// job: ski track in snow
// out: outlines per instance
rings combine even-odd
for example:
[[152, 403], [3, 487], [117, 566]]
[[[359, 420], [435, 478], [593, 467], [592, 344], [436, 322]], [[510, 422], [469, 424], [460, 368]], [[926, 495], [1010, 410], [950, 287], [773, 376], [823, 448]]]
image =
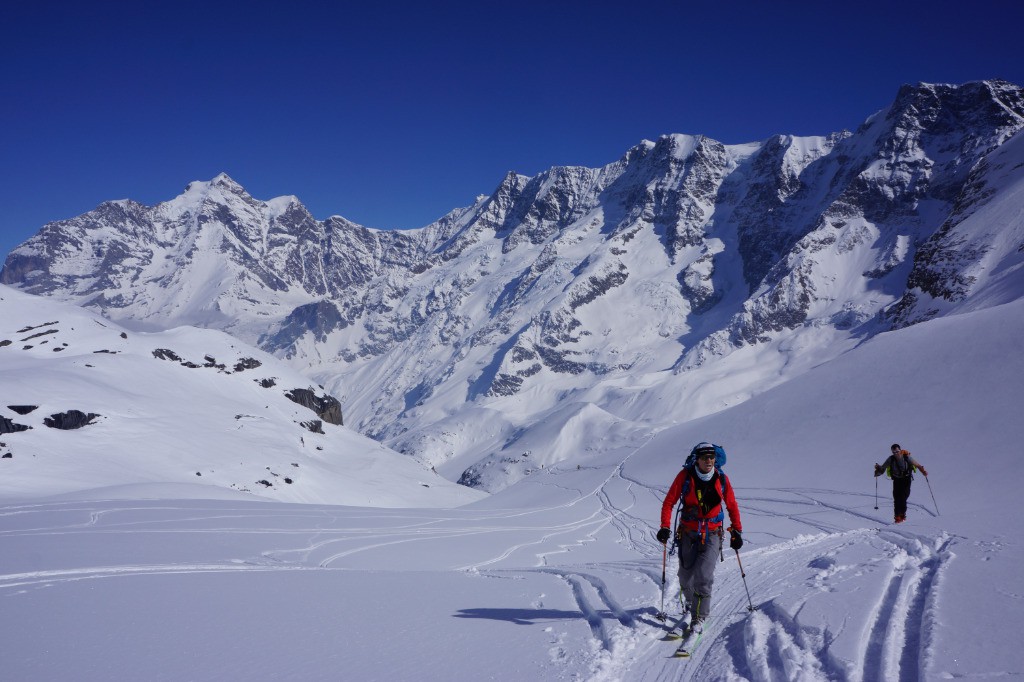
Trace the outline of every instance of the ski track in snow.
[[[785, 543], [789, 546], [746, 553], [744, 565], [752, 595], [770, 598], [757, 602], [757, 610], [749, 614], [745, 591], [735, 568], [721, 566], [717, 572], [714, 609], [703, 641], [687, 662], [671, 658], [677, 644], [659, 641], [666, 629], [653, 618], [655, 608], [632, 611], [621, 607], [600, 577], [578, 571], [555, 570], [570, 585], [576, 601], [602, 650], [595, 657], [589, 680], [747, 679], [752, 680], [891, 680], [910, 681], [926, 679], [932, 597], [952, 539], [938, 538], [939, 547], [931, 547], [928, 539], [902, 533], [858, 529]], [[881, 596], [871, 608], [868, 647], [851, 661], [833, 655], [830, 649], [845, 624], [833, 631], [802, 622], [800, 603], [787, 607], [776, 604], [770, 597], [786, 590], [816, 594], [837, 588], [830, 583], [828, 558], [866, 542], [888, 554], [888, 576]], [[789, 573], [795, 557], [806, 559], [807, 565], [826, 567], [816, 586], [803, 584], [807, 575], [794, 577]], [[604, 566], [591, 567], [592, 571], [637, 570], [651, 576], [639, 566]], [[862, 634], [850, 631], [846, 636], [859, 643]]]
[[[895, 680], [906, 682], [926, 679], [935, 600], [940, 592], [943, 567], [952, 557], [952, 537], [925, 537], [895, 526], [864, 528], [865, 520], [877, 527], [877, 517], [858, 509], [866, 496], [823, 490], [797, 489], [743, 489], [741, 499], [748, 518], [764, 515], [780, 516], [811, 533], [758, 548], [750, 543], [742, 554], [749, 590], [758, 610], [749, 613], [747, 594], [732, 555], [717, 569], [713, 611], [705, 637], [688, 661], [671, 658], [676, 644], [659, 641], [666, 628], [655, 619], [661, 588], [661, 548], [650, 536], [650, 520], [631, 514], [640, 494], [646, 495], [642, 509], [661, 494], [623, 476], [621, 464], [596, 490], [559, 508], [573, 507], [589, 497], [600, 505], [560, 524], [530, 524], [546, 515], [518, 510], [465, 514], [455, 510], [404, 515], [401, 511], [304, 512], [268, 515], [266, 527], [251, 527], [255, 514], [218, 507], [206, 515], [168, 505], [140, 507], [134, 521], [117, 521], [130, 508], [100, 509], [84, 504], [38, 508], [44, 518], [67, 522], [53, 525], [31, 523], [33, 507], [8, 508], [3, 516], [28, 516], [22, 527], [0, 531], [0, 536], [94, 533], [262, 533], [266, 542], [281, 534], [292, 546], [269, 547], [258, 556], [222, 562], [84, 567], [0, 574], [0, 593], [70, 581], [110, 579], [138, 574], [345, 569], [345, 559], [402, 545], [463, 538], [484, 533], [524, 533], [530, 540], [512, 544], [499, 554], [455, 568], [494, 578], [533, 573], [555, 576], [565, 587], [590, 630], [595, 646], [582, 659], [569, 657], [556, 664], [587, 667], [586, 680], [748, 679], [753, 680]], [[551, 565], [550, 559], [586, 542], [607, 528], [637, 560], [575, 565]], [[814, 598], [848, 589], [864, 590], [860, 625], [854, 612], [844, 624], [815, 621]], [[666, 609], [672, 616], [678, 609], [675, 561], [669, 561]], [[535, 555], [538, 565], [523, 567], [502, 565], [523, 552]], [[623, 597], [616, 594], [618, 585], [634, 588]], [[851, 495], [849, 507], [834, 501]], [[870, 584], [878, 596], [870, 603]]]
[[55, 583], [118, 577], [130, 575], [141, 575], [251, 571], [286, 570], [311, 570], [302, 566], [290, 566], [274, 567], [240, 563], [208, 564], [134, 565], [58, 570], [40, 571], [0, 575], [0, 589], [40, 585], [50, 585]]
[[[665, 627], [653, 619], [654, 608], [633, 612], [623, 609], [595, 572], [612, 570], [611, 565], [591, 566], [591, 573], [561, 569], [537, 569], [555, 573], [566, 581], [600, 648], [593, 661], [589, 680], [639, 679], [644, 680], [711, 679], [790, 680], [891, 680], [910, 681], [927, 679], [927, 648], [931, 637], [932, 603], [943, 563], [951, 559], [951, 537], [923, 538], [905, 530], [849, 527], [865, 520], [877, 525], [877, 517], [856, 508], [826, 501], [844, 494], [826, 490], [783, 489], [755, 491], [771, 497], [744, 498], [744, 507], [754, 513], [779, 515], [779, 506], [790, 509], [785, 517], [818, 533], [744, 553], [751, 594], [761, 596], [791, 592], [817, 594], [842, 589], [846, 572], [860, 577], [864, 569], [856, 564], [844, 566], [837, 561], [847, 551], [868, 545], [871, 553], [885, 558], [883, 570], [889, 571], [879, 598], [870, 610], [869, 635], [866, 639], [857, 631], [846, 633], [846, 638], [862, 649], [850, 657], [832, 652], [834, 643], [850, 625], [845, 622], [823, 628], [801, 622], [802, 601], [782, 606], [769, 597], [749, 613], [746, 590], [737, 574], [722, 567], [716, 572], [715, 607], [704, 640], [688, 661], [671, 658], [676, 645], [657, 641]], [[630, 516], [627, 508], [616, 508], [605, 486], [596, 496], [631, 549], [650, 548], [634, 537], [634, 529], [646, 527], [642, 520]], [[619, 565], [614, 569], [635, 571], [659, 585], [658, 571], [641, 562]], [[792, 565], [807, 565], [812, 577], [808, 586], [808, 575], [791, 576]], [[931, 512], [916, 504], [918, 511]], [[673, 579], [673, 593], [679, 588]]]

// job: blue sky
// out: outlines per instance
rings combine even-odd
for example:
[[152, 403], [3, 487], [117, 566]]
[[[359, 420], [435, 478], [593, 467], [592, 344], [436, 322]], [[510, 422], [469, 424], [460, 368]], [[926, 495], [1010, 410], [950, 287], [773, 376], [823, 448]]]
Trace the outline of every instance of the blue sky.
[[775, 134], [818, 135], [853, 127], [891, 102], [901, 84], [1001, 78], [1024, 85], [1024, 3], [1009, 0], [945, 1], [781, 2], [666, 0], [506, 2], [236, 2], [40, 1], [2, 3], [0, 23], [0, 257], [51, 221], [82, 214], [108, 199], [131, 198], [149, 205], [172, 198], [189, 182], [226, 172], [259, 199], [296, 194], [318, 219], [337, 214], [373, 228], [418, 228], [492, 190], [509, 169], [531, 176], [556, 165], [600, 166], [615, 160], [638, 141], [672, 133], [703, 134], [730, 144], [760, 140]]

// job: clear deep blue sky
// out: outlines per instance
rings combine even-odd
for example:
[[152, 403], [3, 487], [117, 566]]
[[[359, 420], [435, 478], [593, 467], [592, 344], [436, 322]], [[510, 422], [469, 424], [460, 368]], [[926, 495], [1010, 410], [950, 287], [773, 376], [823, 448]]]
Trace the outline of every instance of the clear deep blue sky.
[[320, 219], [337, 214], [371, 227], [418, 228], [494, 189], [509, 169], [531, 176], [556, 165], [600, 166], [615, 160], [638, 141], [672, 133], [703, 134], [726, 143], [751, 142], [777, 134], [818, 135], [853, 127], [891, 102], [902, 83], [957, 83], [998, 77], [1024, 85], [1024, 3], [1014, 0], [706, 1], [680, 0], [441, 2], [172, 1], [35, 1], [2, 2], [0, 29], [0, 259], [47, 222], [82, 214], [108, 199], [131, 198], [149, 205], [175, 197], [188, 182], [226, 172], [260, 200], [293, 193]]

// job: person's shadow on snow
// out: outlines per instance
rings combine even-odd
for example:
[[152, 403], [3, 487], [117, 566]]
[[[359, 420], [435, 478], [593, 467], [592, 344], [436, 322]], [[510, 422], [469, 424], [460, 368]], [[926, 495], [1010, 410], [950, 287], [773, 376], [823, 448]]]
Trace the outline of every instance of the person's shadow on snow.
[[[533, 625], [545, 622], [576, 620], [585, 620], [593, 626], [595, 622], [607, 619], [623, 621], [622, 617], [609, 610], [601, 610], [588, 614], [578, 610], [566, 610], [539, 608], [474, 608], [463, 609], [454, 614], [455, 618], [481, 619], [505, 621], [519, 625]], [[664, 625], [654, 617], [658, 611], [650, 606], [640, 609], [626, 610], [629, 619], [658, 627]], [[632, 622], [625, 622], [624, 625], [632, 625]]]

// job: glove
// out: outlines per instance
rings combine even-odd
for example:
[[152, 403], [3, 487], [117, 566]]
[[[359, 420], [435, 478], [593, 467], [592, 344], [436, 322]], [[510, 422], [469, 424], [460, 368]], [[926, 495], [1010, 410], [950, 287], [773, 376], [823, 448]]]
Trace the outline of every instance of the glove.
[[883, 469], [880, 464], [875, 464], [874, 467], [874, 474], [876, 477], [881, 475], [882, 471], [883, 473]]
[[658, 541], [662, 543], [662, 544], [666, 544], [669, 539], [671, 535], [670, 529], [666, 527], [661, 527], [658, 532], [656, 536]]
[[730, 528], [729, 531], [731, 536], [730, 543], [730, 548], [735, 550], [739, 550], [743, 546], [743, 542], [741, 534], [741, 531], [734, 529]]

